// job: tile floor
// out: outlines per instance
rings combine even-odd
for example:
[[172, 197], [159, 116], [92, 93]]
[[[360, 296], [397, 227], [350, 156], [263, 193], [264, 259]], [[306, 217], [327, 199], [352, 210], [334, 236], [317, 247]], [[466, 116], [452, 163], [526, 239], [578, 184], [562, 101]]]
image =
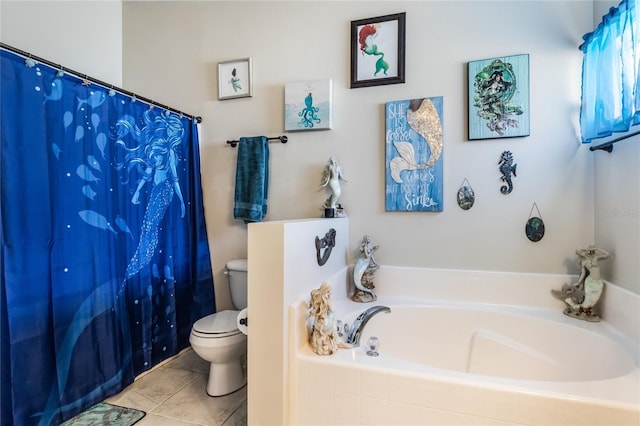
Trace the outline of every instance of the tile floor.
[[208, 375], [209, 365], [189, 348], [169, 361], [140, 377], [120, 393], [109, 398], [105, 402], [146, 411], [146, 416], [135, 426], [215, 426], [219, 425], [230, 426], [243, 426], [247, 424], [247, 395], [246, 386], [231, 394], [220, 397], [211, 397], [206, 394], [205, 388]]

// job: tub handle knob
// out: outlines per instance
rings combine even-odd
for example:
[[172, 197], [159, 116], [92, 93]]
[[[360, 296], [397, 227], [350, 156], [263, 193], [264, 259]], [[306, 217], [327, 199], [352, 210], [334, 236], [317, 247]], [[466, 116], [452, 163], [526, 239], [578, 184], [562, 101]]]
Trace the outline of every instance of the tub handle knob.
[[366, 352], [368, 356], [377, 357], [379, 354], [377, 350], [379, 347], [380, 343], [378, 337], [374, 336], [372, 336], [368, 339], [367, 344], [367, 352]]

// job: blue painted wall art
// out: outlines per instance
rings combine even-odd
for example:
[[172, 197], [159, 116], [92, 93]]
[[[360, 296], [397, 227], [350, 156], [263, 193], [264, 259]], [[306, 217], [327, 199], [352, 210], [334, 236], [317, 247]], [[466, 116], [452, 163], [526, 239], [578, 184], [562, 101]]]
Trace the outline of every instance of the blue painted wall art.
[[443, 123], [442, 119], [443, 105], [443, 97], [428, 98], [389, 102], [385, 104], [386, 126], [386, 186], [385, 207], [386, 211], [402, 211], [439, 212], [443, 210]]

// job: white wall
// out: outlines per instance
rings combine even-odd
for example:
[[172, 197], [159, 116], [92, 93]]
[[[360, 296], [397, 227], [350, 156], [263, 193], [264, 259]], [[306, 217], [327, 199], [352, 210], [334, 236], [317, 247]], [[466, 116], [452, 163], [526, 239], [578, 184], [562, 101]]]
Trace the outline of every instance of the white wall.
[[[334, 84], [334, 129], [329, 131], [289, 133], [289, 144], [271, 144], [271, 172], [268, 221], [319, 216], [325, 194], [318, 191], [322, 167], [333, 154], [341, 163], [349, 181], [343, 188], [342, 202], [351, 220], [351, 261], [364, 234], [369, 234], [380, 247], [377, 257], [380, 263], [397, 265], [552, 273], [576, 272], [575, 248], [594, 242], [593, 175], [593, 153], [578, 143], [577, 122], [580, 95], [581, 35], [593, 29], [592, 1], [549, 1], [298, 2], [126, 2], [123, 7], [125, 86], [203, 117], [202, 154], [205, 207], [216, 282], [223, 282], [222, 270], [226, 260], [246, 256], [246, 225], [232, 218], [236, 150], [226, 145], [226, 140], [261, 134], [272, 136], [283, 134], [283, 96], [285, 83], [308, 79], [331, 78]], [[444, 211], [440, 213], [389, 213], [384, 211], [384, 102], [432, 96], [444, 96]], [[466, 67], [467, 61], [529, 52], [531, 64], [531, 136], [524, 138], [466, 142]], [[403, 11], [407, 12], [407, 84], [349, 90], [349, 21]], [[254, 63], [254, 97], [217, 101], [217, 62], [250, 56]], [[498, 159], [503, 150], [512, 150], [519, 168], [513, 193], [505, 197], [499, 191]], [[547, 227], [544, 240], [532, 244], [523, 233], [533, 203], [537, 203]], [[456, 206], [455, 193], [466, 176], [477, 194], [476, 205], [467, 212]], [[224, 286], [216, 286], [219, 305], [228, 304]]]
[[118, 0], [68, 1], [14, 1], [0, 0], [0, 41], [26, 52], [108, 83], [120, 88], [122, 82], [122, 3]]
[[[603, 263], [602, 272], [609, 280], [640, 294], [640, 137], [636, 136], [615, 144], [612, 153], [601, 151], [594, 153], [595, 165], [594, 171], [595, 219], [595, 241], [596, 245], [609, 251], [612, 255], [611, 259]], [[594, 29], [601, 21], [603, 15], [607, 13], [610, 7], [619, 5], [619, 1], [594, 1]]]
[[[605, 164], [593, 164], [609, 154], [587, 152], [576, 136], [581, 55], [576, 46], [610, 5], [605, 1], [548, 1], [298, 2], [218, 2], [20, 1], [0, 0], [0, 38], [4, 42], [117, 85], [122, 77], [124, 88], [203, 117], [202, 157], [205, 205], [216, 283], [224, 283], [223, 266], [227, 260], [246, 256], [246, 225], [231, 218], [236, 152], [224, 142], [245, 135], [282, 135], [283, 84], [304, 79], [333, 78], [334, 85], [335, 130], [322, 132], [290, 133], [288, 145], [272, 145], [270, 208], [267, 221], [318, 216], [325, 194], [317, 191], [321, 170], [329, 156], [336, 155], [350, 180], [343, 188], [343, 202], [352, 221], [352, 260], [361, 236], [367, 232], [381, 246], [377, 258], [385, 264], [553, 273], [576, 272], [574, 248], [594, 242], [613, 253], [615, 258], [603, 265], [608, 278], [640, 294], [640, 251], [638, 169], [640, 146], [632, 141], [620, 143]], [[444, 95], [445, 151], [445, 208], [443, 213], [384, 213], [384, 105], [386, 101]], [[472, 60], [519, 53], [531, 54], [531, 137], [498, 141], [466, 141], [466, 62]], [[349, 90], [349, 26], [350, 20], [407, 11], [407, 84]], [[217, 62], [247, 56], [254, 58], [255, 90], [253, 98], [217, 101]], [[512, 151], [519, 166], [513, 194], [500, 195], [496, 159], [505, 148]], [[548, 232], [540, 243], [530, 243], [524, 236], [524, 225], [534, 200], [540, 208]], [[477, 193], [476, 205], [466, 213], [455, 205], [455, 191], [466, 176]], [[219, 307], [230, 306], [226, 286], [216, 285]], [[628, 212], [623, 217], [610, 212]]]

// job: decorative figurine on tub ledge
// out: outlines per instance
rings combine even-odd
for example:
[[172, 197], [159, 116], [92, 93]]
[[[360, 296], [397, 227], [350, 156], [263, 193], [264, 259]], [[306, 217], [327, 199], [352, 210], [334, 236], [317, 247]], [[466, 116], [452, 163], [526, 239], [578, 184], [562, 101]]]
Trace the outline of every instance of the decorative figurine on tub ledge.
[[579, 263], [581, 270], [577, 284], [564, 284], [561, 290], [551, 290], [552, 295], [565, 303], [567, 307], [564, 311], [565, 314], [572, 317], [592, 322], [596, 322], [600, 321], [600, 317], [595, 313], [596, 306], [604, 290], [604, 282], [601, 277], [598, 261], [609, 258], [610, 254], [605, 250], [590, 246], [590, 247], [577, 249], [576, 253], [581, 258]]
[[374, 301], [378, 299], [373, 290], [375, 287], [373, 282], [375, 273], [379, 268], [372, 254], [380, 247], [372, 245], [369, 235], [365, 235], [360, 245], [361, 257], [356, 262], [353, 269], [353, 277], [355, 288], [355, 292], [351, 298], [354, 302], [366, 303]]
[[321, 184], [321, 188], [328, 188], [330, 192], [330, 195], [324, 203], [324, 217], [327, 218], [340, 217], [344, 216], [342, 207], [338, 203], [341, 193], [340, 180], [347, 182], [342, 173], [341, 167], [335, 157], [330, 157], [328, 164], [324, 167]]
[[309, 342], [314, 352], [319, 355], [330, 355], [337, 351], [339, 339], [338, 335], [337, 324], [330, 299], [331, 293], [331, 289], [328, 283], [323, 282], [319, 288], [311, 291], [311, 298], [309, 304], [309, 316], [314, 317], [309, 338]]

